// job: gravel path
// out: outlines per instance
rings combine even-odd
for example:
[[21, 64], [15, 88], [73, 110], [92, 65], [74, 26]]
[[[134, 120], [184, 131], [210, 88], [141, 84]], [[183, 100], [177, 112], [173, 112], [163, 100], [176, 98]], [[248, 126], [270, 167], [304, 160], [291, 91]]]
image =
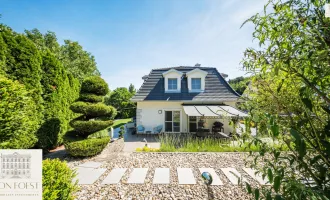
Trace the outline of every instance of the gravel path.
[[[76, 193], [76, 199], [86, 200], [107, 199], [183, 199], [207, 199], [209, 194], [210, 199], [250, 199], [243, 187], [232, 185], [219, 168], [232, 167], [238, 170], [253, 185], [258, 184], [241, 169], [244, 167], [244, 159], [247, 154], [243, 153], [117, 153], [116, 158], [105, 160], [106, 156], [102, 154], [109, 154], [109, 151], [104, 151], [101, 155], [90, 159], [89, 160], [96, 160], [101, 156], [104, 164], [100, 167], [108, 169], [106, 173], [101, 176], [99, 180], [92, 185], [81, 185], [80, 191]], [[214, 168], [216, 173], [220, 175], [220, 179], [223, 181], [224, 185], [220, 186], [210, 186], [209, 192], [201, 179], [198, 169], [202, 167], [209, 168]], [[178, 185], [176, 167], [192, 168], [197, 181], [197, 185]], [[123, 177], [120, 184], [112, 185], [101, 185], [102, 181], [114, 167], [123, 168], [128, 168], [129, 171]], [[167, 185], [153, 185], [152, 180], [154, 173], [154, 168], [162, 168], [166, 167], [171, 169], [171, 184]], [[144, 184], [127, 184], [128, 175], [133, 168], [150, 168]], [[73, 161], [68, 163], [73, 167], [83, 161]]]

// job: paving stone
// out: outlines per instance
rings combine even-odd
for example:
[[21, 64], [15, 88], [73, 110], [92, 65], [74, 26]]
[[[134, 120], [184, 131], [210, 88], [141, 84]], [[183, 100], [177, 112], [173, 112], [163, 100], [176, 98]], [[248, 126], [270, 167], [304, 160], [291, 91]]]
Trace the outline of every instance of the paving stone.
[[169, 184], [170, 182], [170, 169], [168, 168], [156, 168], [155, 171], [154, 175], [153, 184]]
[[133, 170], [130, 175], [128, 180], [127, 183], [142, 184], [143, 184], [147, 174], [148, 170], [148, 168], [133, 168]]
[[223, 185], [223, 184], [219, 177], [216, 173], [214, 169], [212, 168], [199, 168], [200, 173], [203, 174], [201, 173], [206, 172], [210, 173], [211, 177], [212, 175], [213, 180], [211, 185]]
[[73, 181], [78, 180], [78, 184], [93, 184], [95, 181], [99, 179], [99, 177], [108, 169], [103, 168], [99, 168], [97, 169], [91, 168], [77, 167], [77, 177]]
[[119, 183], [122, 177], [125, 173], [127, 170], [127, 168], [114, 168], [103, 181], [102, 184], [115, 184]]
[[257, 171], [251, 168], [242, 168], [246, 173], [254, 179], [260, 183], [258, 184], [265, 185], [269, 185], [269, 181], [267, 177], [266, 176], [264, 180], [260, 174], [256, 174]]
[[241, 176], [241, 175], [236, 169], [232, 168], [221, 168], [221, 169], [226, 176], [230, 181], [232, 184], [237, 185], [238, 185], [238, 178], [239, 178], [244, 182], [248, 182], [245, 178]]
[[195, 179], [191, 168], [177, 168], [177, 171], [179, 184], [196, 184], [196, 180]]
[[92, 162], [86, 162], [84, 163], [79, 165], [78, 167], [91, 168], [98, 168], [103, 164], [99, 162], [95, 162], [91, 161]]

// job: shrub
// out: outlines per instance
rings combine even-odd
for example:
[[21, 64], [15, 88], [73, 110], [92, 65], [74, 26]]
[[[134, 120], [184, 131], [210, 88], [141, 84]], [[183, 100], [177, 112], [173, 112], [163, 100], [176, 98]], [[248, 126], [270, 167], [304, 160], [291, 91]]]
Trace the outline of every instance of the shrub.
[[90, 93], [98, 95], [105, 96], [109, 91], [107, 83], [100, 77], [98, 76], [92, 76], [85, 79], [82, 84], [81, 91], [83, 93]]
[[[73, 103], [70, 107], [74, 112], [79, 113], [83, 115], [71, 121], [70, 124], [74, 129], [74, 131], [69, 131], [65, 138], [65, 145], [67, 152], [73, 156], [92, 156], [97, 154], [101, 152], [106, 146], [110, 140], [106, 129], [113, 124], [113, 121], [108, 119], [113, 119], [117, 111], [111, 106], [107, 106], [102, 103], [98, 102], [85, 102], [80, 101]], [[84, 94], [88, 94], [87, 96], [93, 95], [102, 97], [104, 95], [108, 92], [108, 87], [106, 82], [102, 78], [93, 76], [83, 81], [80, 96], [84, 96]]]
[[125, 129], [123, 125], [120, 127], [119, 136], [119, 138], [122, 138], [123, 137], [125, 133]]
[[73, 103], [70, 107], [71, 110], [76, 113], [80, 113], [85, 115], [85, 116], [89, 118], [96, 117], [101, 117], [106, 116], [110, 117], [112, 116], [115, 109], [111, 106], [106, 106], [105, 104], [101, 103], [88, 103], [80, 101]]
[[113, 122], [112, 120], [104, 121], [96, 121], [98, 120], [88, 121], [72, 120], [70, 123], [70, 124], [75, 130], [76, 131], [80, 133], [80, 135], [85, 136], [87, 136], [95, 132], [105, 129], [113, 124]]
[[79, 100], [81, 101], [90, 102], [102, 102], [104, 98], [103, 96], [99, 96], [91, 93], [84, 93], [80, 94]]
[[30, 148], [34, 146], [37, 141], [35, 134], [38, 127], [38, 118], [35, 114], [37, 111], [37, 107], [35, 103], [26, 90], [24, 86], [17, 81], [13, 81], [6, 78], [0, 76], [0, 149], [8, 148], [17, 149], [21, 149]]
[[78, 189], [77, 185], [77, 181], [73, 183], [73, 178], [77, 175], [74, 171], [69, 168], [65, 162], [62, 162], [58, 159], [51, 160], [47, 159], [43, 161], [42, 171], [43, 175], [42, 181], [43, 187], [43, 200], [61, 200], [63, 199], [70, 200], [74, 199], [73, 193]]
[[110, 137], [106, 136], [107, 137], [97, 138], [93, 138], [87, 139], [80, 137], [73, 137], [67, 136], [65, 142], [66, 140], [65, 146], [68, 153], [73, 156], [79, 156], [83, 157], [88, 156], [93, 156], [98, 154], [106, 147], [110, 140]]

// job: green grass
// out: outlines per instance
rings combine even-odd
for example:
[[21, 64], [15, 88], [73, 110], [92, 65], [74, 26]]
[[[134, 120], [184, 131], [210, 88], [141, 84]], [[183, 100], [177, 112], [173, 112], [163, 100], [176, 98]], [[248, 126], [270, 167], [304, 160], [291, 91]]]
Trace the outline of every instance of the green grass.
[[[194, 138], [190, 135], [186, 135], [166, 134], [160, 136], [160, 149], [140, 148], [135, 151], [142, 152], [247, 152], [251, 151], [256, 152], [260, 150], [260, 146], [254, 145], [249, 145], [248, 142], [243, 143], [241, 142], [234, 142], [231, 140], [226, 139], [206, 138], [200, 139], [202, 138]], [[288, 149], [286, 145], [276, 144], [272, 143], [268, 145], [274, 147], [283, 151], [287, 151]]]
[[112, 126], [113, 130], [114, 129], [126, 124], [127, 123], [131, 121], [131, 118], [126, 118], [128, 119], [122, 119], [116, 120]]

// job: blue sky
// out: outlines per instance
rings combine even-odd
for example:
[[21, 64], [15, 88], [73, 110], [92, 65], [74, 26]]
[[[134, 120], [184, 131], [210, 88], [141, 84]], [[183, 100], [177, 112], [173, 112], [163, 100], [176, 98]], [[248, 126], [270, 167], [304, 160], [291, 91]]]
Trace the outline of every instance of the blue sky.
[[77, 41], [88, 51], [94, 55], [103, 78], [107, 81], [111, 89], [118, 87], [127, 87], [132, 82], [138, 89], [142, 83], [141, 77], [149, 73], [151, 69], [182, 65], [187, 66], [199, 63], [203, 66], [216, 67], [220, 72], [228, 74], [230, 79], [246, 74], [241, 69], [240, 61], [242, 60], [244, 50], [248, 47], [257, 46], [252, 41], [253, 24], [249, 24], [240, 29], [241, 24], [248, 18], [257, 12], [261, 12], [266, 0], [110, 0], [65, 0], [43, 1], [33, 0], [29, 1], [17, 0], [0, 0], [0, 12], [2, 16], [0, 22], [8, 25], [18, 32], [22, 32], [26, 29], [38, 28], [42, 32], [49, 30], [55, 32], [60, 42], [66, 39]]

